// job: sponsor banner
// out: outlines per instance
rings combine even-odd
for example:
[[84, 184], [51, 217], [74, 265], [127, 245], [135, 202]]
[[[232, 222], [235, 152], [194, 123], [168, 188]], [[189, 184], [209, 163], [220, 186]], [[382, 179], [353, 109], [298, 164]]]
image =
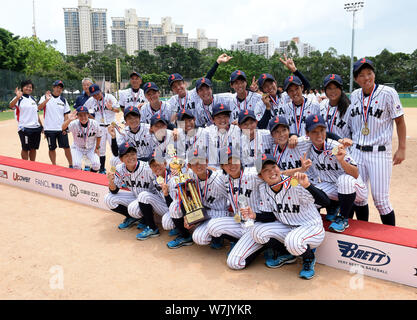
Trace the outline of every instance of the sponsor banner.
[[4, 170], [0, 170], [0, 179], [8, 179], [8, 171]]
[[417, 288], [417, 248], [408, 247], [377, 241], [328, 232], [326, 232], [326, 237], [323, 243], [317, 250], [317, 261], [322, 264], [339, 269], [350, 271], [353, 267], [362, 268], [364, 275], [412, 286]]
[[104, 200], [105, 195], [108, 193], [108, 188], [104, 186], [62, 177], [56, 177], [58, 176], [17, 168], [13, 168], [0, 165], [0, 177], [3, 171], [7, 171], [7, 175], [11, 178], [6, 180], [0, 178], [0, 181], [13, 186], [41, 193], [87, 205], [93, 206], [103, 209], [107, 209]]

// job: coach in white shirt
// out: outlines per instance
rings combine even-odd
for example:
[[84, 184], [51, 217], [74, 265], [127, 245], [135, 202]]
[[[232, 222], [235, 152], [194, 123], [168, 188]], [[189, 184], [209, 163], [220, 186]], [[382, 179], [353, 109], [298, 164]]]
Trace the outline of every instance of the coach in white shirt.
[[56, 165], [56, 158], [57, 140], [59, 148], [64, 149], [65, 155], [68, 161], [69, 167], [72, 168], [72, 159], [67, 132], [68, 131], [62, 131], [62, 126], [65, 120], [66, 121], [71, 110], [67, 101], [62, 95], [64, 87], [63, 81], [57, 79], [52, 86], [52, 92], [49, 91], [40, 99], [38, 109], [44, 111], [44, 132], [48, 142], [49, 154], [50, 159], [53, 165]]

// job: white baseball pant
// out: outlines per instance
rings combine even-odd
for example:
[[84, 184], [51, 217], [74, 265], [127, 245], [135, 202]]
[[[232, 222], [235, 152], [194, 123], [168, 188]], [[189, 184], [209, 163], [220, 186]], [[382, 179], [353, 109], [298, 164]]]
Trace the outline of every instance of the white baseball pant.
[[98, 155], [96, 154], [94, 149], [88, 150], [82, 150], [73, 145], [71, 148], [71, 152], [73, 163], [73, 168], [78, 170], [82, 170], [82, 165], [83, 157], [86, 156], [89, 160], [91, 162], [91, 166], [94, 171], [98, 171], [100, 168], [100, 159]]
[[[192, 237], [194, 242], [199, 245], [207, 245], [211, 243], [212, 237], [209, 233], [208, 230], [208, 224], [210, 220], [204, 222], [197, 226], [193, 233]], [[229, 214], [229, 212], [225, 211], [206, 210], [209, 217], [213, 219], [223, 217], [227, 217]]]
[[138, 204], [141, 203], [151, 205], [153, 209], [153, 212], [157, 214], [162, 217], [163, 216], [169, 211], [169, 209], [164, 199], [163, 200], [159, 194], [155, 194], [147, 191], [142, 191], [139, 195], [137, 199]]

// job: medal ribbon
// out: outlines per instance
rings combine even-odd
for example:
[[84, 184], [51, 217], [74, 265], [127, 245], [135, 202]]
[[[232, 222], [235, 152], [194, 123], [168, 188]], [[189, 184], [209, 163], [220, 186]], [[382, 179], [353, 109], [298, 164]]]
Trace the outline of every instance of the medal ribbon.
[[282, 151], [279, 155], [278, 158], [276, 156], [279, 146], [279, 144], [277, 144], [277, 145], [274, 152], [274, 157], [277, 158], [277, 161], [278, 167], [280, 163], [282, 159], [281, 159], [287, 148], [288, 144], [289, 143], [287, 143]]
[[180, 111], [184, 110], [187, 107], [188, 103], [188, 93], [186, 93], [185, 100], [185, 102], [183, 106], [182, 103], [182, 98], [178, 97], [179, 100], [177, 101], [179, 101]]
[[277, 94], [276, 101], [271, 95], [269, 96], [271, 100], [272, 101], [274, 106], [279, 106], [279, 98]]
[[373, 97], [375, 93], [376, 86], [375, 84], [371, 94], [367, 105], [365, 109], [365, 98], [362, 89], [362, 99], [363, 117], [365, 124], [367, 127], [369, 112], [369, 107], [373, 99]]
[[326, 117], [326, 121], [329, 127], [329, 132], [332, 132], [333, 131], [333, 127], [336, 119], [337, 111], [338, 113], [337, 107], [336, 107], [334, 112], [331, 118], [331, 121], [329, 125], [328, 118], [330, 112], [330, 108], [331, 108], [330, 104], [329, 104]]
[[271, 188], [271, 189], [281, 185], [284, 185], [284, 188], [288, 189], [289, 186], [292, 179], [292, 177], [288, 177], [285, 179], [284, 180], [282, 175], [281, 178], [283, 180], [279, 183], [269, 187]]
[[198, 177], [197, 176], [196, 182], [197, 180], [199, 194], [201, 199], [202, 199], [202, 202], [206, 200], [208, 184], [209, 176], [209, 170], [206, 170], [206, 175], [207, 177], [205, 181], [204, 192], [203, 197], [201, 193], [200, 181]]
[[[248, 94], [249, 93], [245, 92], [246, 96], [245, 95], [244, 107], [244, 111], [248, 110], [247, 109], [247, 98]], [[240, 103], [238, 98], [236, 96], [237, 105], [239, 109], [239, 112], [242, 111], [240, 107]]]
[[293, 102], [293, 111], [294, 117], [296, 124], [297, 135], [299, 135], [301, 130], [301, 124], [303, 117], [304, 113], [305, 101], [307, 100], [303, 99], [303, 103], [301, 107], [300, 116], [299, 114], [299, 119], [297, 119], [296, 108], [295, 104]]
[[80, 122], [80, 126], [82, 133], [83, 131], [83, 135], [84, 145], [87, 150], [87, 143], [88, 135], [90, 128], [90, 120], [88, 120], [88, 123], [86, 128], [84, 130], [84, 128], [81, 124]]
[[332, 155], [332, 150], [329, 150], [327, 144], [327, 142], [324, 142], [324, 149], [319, 149], [314, 146], [314, 144], [312, 145], [314, 150], [317, 152], [322, 153], [324, 153], [326, 155]]
[[232, 183], [232, 180], [229, 176], [229, 191], [232, 197], [232, 200], [235, 208], [235, 212], [238, 212], [238, 198], [241, 190], [241, 186], [243, 175], [243, 170], [241, 170], [241, 173], [239, 179], [239, 188], [235, 196], [234, 191], [234, 183]]

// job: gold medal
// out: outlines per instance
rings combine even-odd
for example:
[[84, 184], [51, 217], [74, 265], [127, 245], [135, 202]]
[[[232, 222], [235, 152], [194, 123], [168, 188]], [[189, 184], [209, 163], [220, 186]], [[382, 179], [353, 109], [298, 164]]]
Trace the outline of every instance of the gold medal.
[[332, 151], [332, 155], [335, 156], [339, 153], [339, 147], [337, 146], [333, 148]]
[[370, 134], [370, 130], [367, 125], [366, 123], [365, 126], [362, 130], [362, 134], [365, 136], [368, 136]]
[[242, 219], [241, 218], [237, 213], [234, 217], [235, 222], [237, 223], [241, 223]]
[[299, 184], [298, 180], [294, 178], [292, 178], [290, 183], [292, 187], [297, 187]]
[[176, 152], [175, 147], [173, 144], [171, 144], [167, 146], [166, 150], [168, 155], [173, 156], [175, 156]]
[[114, 166], [112, 166], [110, 170], [110, 172], [114, 174], [115, 172], [116, 174], [116, 167]]
[[164, 183], [165, 181], [165, 179], [163, 177], [159, 176], [156, 181], [158, 181], [156, 182], [160, 185]]
[[101, 121], [102, 124], [106, 123], [105, 122], [104, 118], [102, 118]]

